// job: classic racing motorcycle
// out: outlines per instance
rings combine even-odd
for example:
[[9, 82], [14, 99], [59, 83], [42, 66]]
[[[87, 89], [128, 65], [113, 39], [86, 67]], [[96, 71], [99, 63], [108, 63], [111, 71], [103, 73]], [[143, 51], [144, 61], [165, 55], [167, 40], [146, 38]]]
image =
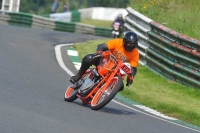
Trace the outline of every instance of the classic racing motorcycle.
[[120, 36], [120, 26], [121, 26], [119, 22], [114, 22], [112, 26], [113, 28], [112, 33], [112, 37], [115, 38], [119, 38]]
[[64, 100], [70, 102], [71, 102], [77, 99], [77, 98], [81, 99], [82, 103], [86, 105], [90, 104], [91, 109], [94, 110], [98, 110], [102, 108], [110, 102], [121, 89], [122, 91], [124, 86], [123, 84], [123, 80], [126, 74], [130, 74], [132, 72], [130, 64], [126, 62], [124, 62], [120, 59], [116, 58], [110, 51], [106, 51], [102, 52], [102, 59], [100, 63], [97, 67], [88, 69], [82, 77], [78, 82], [74, 84], [70, 84], [65, 93]]

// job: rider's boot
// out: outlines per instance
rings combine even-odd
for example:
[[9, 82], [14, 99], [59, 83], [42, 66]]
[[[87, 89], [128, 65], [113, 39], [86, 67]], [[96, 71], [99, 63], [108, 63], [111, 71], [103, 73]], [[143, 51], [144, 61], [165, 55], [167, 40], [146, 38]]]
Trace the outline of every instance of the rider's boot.
[[74, 83], [73, 84], [77, 82], [80, 78], [81, 80], [81, 78], [84, 74], [86, 72], [80, 69], [77, 74], [73, 76], [70, 78], [70, 82]]

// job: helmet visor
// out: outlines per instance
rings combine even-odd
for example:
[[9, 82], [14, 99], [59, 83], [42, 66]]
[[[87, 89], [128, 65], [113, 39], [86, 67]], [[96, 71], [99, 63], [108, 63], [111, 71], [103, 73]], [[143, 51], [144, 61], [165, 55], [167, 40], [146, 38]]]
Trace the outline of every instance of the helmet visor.
[[125, 48], [127, 51], [131, 51], [135, 48], [137, 47], [138, 43], [137, 42], [133, 42], [125, 41]]

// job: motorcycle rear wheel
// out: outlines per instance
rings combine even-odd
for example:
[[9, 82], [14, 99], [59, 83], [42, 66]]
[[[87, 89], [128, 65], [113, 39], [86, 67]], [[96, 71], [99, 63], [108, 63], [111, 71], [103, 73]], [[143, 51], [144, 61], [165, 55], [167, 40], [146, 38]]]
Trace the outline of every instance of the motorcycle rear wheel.
[[[91, 104], [91, 109], [94, 110], [98, 110], [102, 108], [110, 102], [120, 90], [123, 86], [123, 81], [121, 77], [119, 76], [115, 76], [109, 84], [105, 90], [105, 91], [102, 92], [101, 87], [98, 91], [93, 98]], [[104, 85], [101, 86], [104, 87], [105, 83]]]

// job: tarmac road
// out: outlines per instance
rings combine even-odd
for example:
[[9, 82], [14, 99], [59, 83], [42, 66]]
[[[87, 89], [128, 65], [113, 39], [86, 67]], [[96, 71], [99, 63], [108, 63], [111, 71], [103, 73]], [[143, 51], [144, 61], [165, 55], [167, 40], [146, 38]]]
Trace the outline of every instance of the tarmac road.
[[[58, 44], [64, 44], [78, 42], [84, 42], [93, 39], [102, 38], [89, 35], [68, 33], [42, 29], [34, 29], [9, 26], [0, 24], [0, 106], [0, 133], [87, 133], [136, 133], [196, 133], [200, 131], [187, 128], [150, 116], [130, 108], [126, 107], [131, 105], [116, 100], [116, 102], [111, 102], [104, 108], [98, 111], [94, 111], [89, 108], [89, 106], [83, 106], [79, 100], [71, 103], [64, 101], [64, 92], [69, 84], [68, 80], [70, 77], [59, 65], [55, 57], [54, 47]], [[66, 53], [66, 46], [61, 48], [62, 57], [65, 62], [67, 68], [71, 70], [74, 74], [76, 71]], [[119, 102], [125, 106], [116, 103]]]

